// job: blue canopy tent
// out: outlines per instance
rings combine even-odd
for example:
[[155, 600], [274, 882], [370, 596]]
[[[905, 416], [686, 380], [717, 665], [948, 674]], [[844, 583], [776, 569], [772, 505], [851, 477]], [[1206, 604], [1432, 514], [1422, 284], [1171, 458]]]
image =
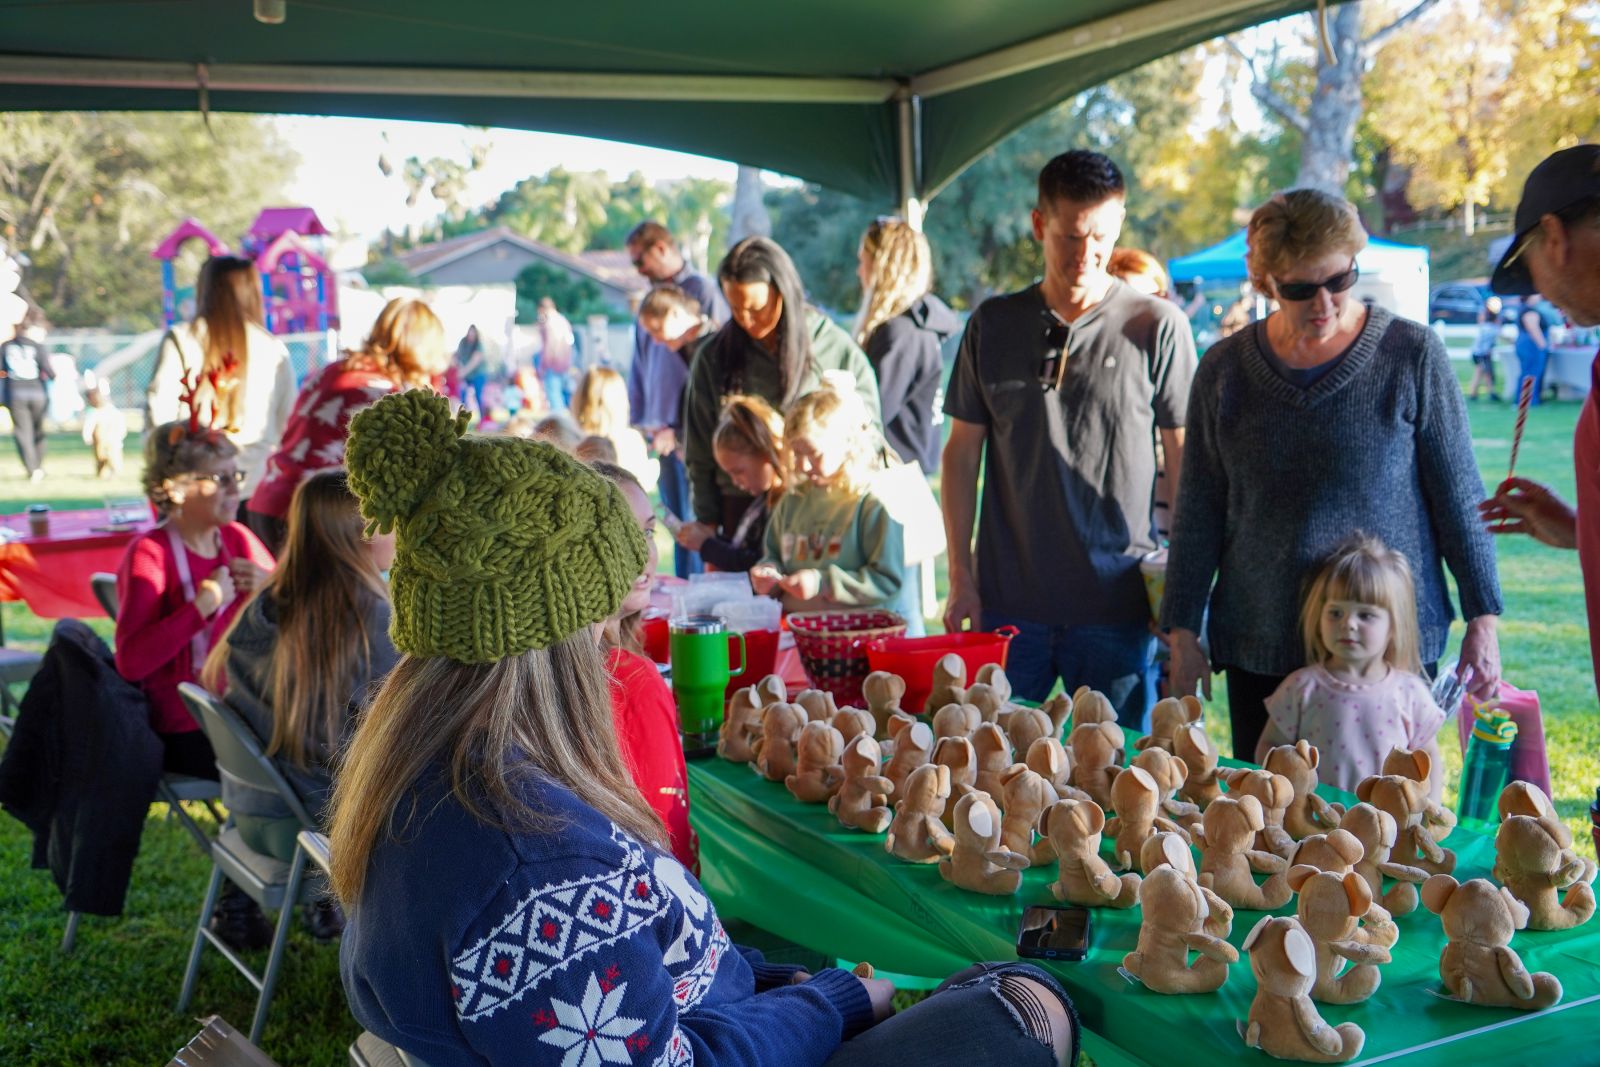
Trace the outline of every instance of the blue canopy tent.
[[[1369, 298], [1399, 315], [1420, 322], [1427, 322], [1429, 283], [1429, 250], [1424, 247], [1407, 245], [1373, 237], [1356, 259], [1362, 276], [1354, 292], [1361, 298]], [[1168, 262], [1168, 271], [1173, 282], [1190, 282], [1200, 279], [1210, 282], [1236, 282], [1247, 278], [1245, 259], [1247, 248], [1247, 231], [1241, 230], [1217, 244]]]

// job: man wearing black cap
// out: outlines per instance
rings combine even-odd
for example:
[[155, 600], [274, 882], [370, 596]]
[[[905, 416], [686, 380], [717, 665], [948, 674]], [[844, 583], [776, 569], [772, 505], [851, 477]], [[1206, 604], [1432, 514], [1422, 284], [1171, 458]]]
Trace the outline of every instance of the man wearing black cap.
[[[1600, 325], [1600, 145], [1586, 144], [1556, 152], [1537, 166], [1528, 178], [1515, 216], [1516, 234], [1490, 283], [1496, 293], [1523, 296], [1538, 292], [1580, 326]], [[1595, 678], [1600, 686], [1600, 356], [1597, 352], [1590, 391], [1579, 418], [1574, 440], [1577, 498], [1575, 511], [1544, 486], [1522, 478], [1509, 478], [1480, 509], [1493, 533], [1527, 533], [1545, 544], [1578, 550], [1583, 574]]]

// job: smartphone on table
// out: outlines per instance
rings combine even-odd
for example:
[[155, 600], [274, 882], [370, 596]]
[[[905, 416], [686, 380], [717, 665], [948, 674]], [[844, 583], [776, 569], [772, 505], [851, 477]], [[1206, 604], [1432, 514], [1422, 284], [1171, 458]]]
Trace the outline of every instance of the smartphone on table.
[[1024, 909], [1017, 944], [1018, 957], [1067, 961], [1081, 961], [1086, 957], [1091, 931], [1091, 910], [1080, 906], [1062, 905], [1031, 905]]

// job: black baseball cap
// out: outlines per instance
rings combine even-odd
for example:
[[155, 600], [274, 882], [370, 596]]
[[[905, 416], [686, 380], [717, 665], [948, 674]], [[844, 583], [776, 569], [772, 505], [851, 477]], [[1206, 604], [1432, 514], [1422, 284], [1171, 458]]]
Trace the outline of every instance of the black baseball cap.
[[1579, 203], [1600, 196], [1600, 144], [1584, 144], [1556, 152], [1537, 165], [1527, 178], [1515, 215], [1516, 233], [1491, 278], [1491, 290], [1502, 295], [1525, 296], [1535, 292], [1534, 284], [1523, 256], [1531, 236], [1545, 215], [1558, 214]]

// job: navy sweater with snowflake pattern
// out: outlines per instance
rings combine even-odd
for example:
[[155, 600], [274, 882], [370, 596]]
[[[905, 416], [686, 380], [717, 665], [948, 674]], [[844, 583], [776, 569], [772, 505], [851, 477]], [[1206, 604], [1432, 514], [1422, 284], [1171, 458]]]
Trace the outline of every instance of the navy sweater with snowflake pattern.
[[846, 971], [826, 970], [797, 986], [788, 983], [796, 968], [767, 965], [756, 952], [731, 945], [710, 902], [692, 875], [668, 854], [643, 845], [564, 788], [547, 780], [530, 783], [527, 796], [532, 808], [561, 820], [553, 832], [510, 834], [476, 820], [449, 796], [442, 773], [417, 789], [414, 820], [400, 835], [377, 844], [340, 948], [342, 978], [353, 1014], [366, 1029], [435, 1067], [472, 1064], [630, 1065], [731, 1064], [782, 1067], [821, 1064], [845, 1038], [871, 1025], [871, 1005], [862, 983]]

